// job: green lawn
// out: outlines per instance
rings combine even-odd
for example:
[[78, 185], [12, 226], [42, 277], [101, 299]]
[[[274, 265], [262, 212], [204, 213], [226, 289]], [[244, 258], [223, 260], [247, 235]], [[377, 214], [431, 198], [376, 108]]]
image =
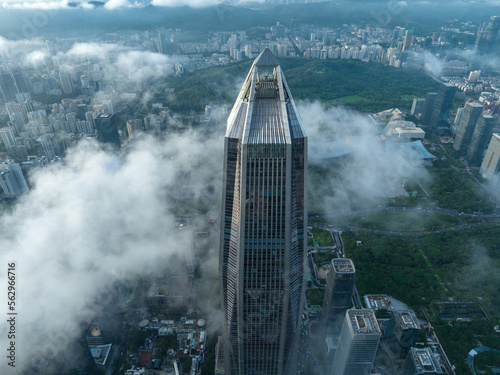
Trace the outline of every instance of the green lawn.
[[324, 289], [314, 288], [310, 288], [306, 290], [306, 299], [308, 300], [310, 305], [320, 305], [320, 307], [323, 303], [324, 293], [325, 293]]
[[349, 216], [348, 221], [351, 225], [363, 228], [392, 231], [421, 231], [430, 230], [457, 225], [459, 222], [455, 217], [447, 215], [410, 211], [399, 211], [385, 210], [383, 211]]
[[330, 231], [320, 228], [312, 227], [311, 231], [314, 237], [314, 240], [317, 241], [320, 247], [333, 246], [334, 246], [334, 244]]
[[331, 259], [336, 258], [336, 254], [331, 252], [332, 251], [328, 251], [324, 252], [320, 252], [314, 253], [314, 257], [316, 265], [319, 267], [320, 264], [326, 261], [330, 261]]
[[500, 352], [490, 350], [490, 351], [479, 353], [474, 359], [474, 366], [476, 373], [480, 373], [484, 374], [493, 375], [493, 371], [488, 366], [500, 366]]

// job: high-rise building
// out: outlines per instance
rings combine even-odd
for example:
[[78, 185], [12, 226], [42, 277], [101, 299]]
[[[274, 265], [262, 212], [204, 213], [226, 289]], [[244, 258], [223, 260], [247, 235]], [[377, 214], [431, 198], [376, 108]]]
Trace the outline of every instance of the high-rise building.
[[448, 83], [442, 83], [440, 86], [434, 103], [429, 125], [435, 128], [442, 126], [448, 127], [447, 119], [453, 102], [456, 90], [456, 87]]
[[296, 364], [303, 297], [307, 218], [306, 200], [307, 138], [290, 91], [278, 62], [269, 49], [265, 49], [254, 62], [228, 118], [225, 140], [225, 151], [220, 263], [221, 298], [225, 313], [224, 334], [224, 357], [226, 374], [247, 374], [278, 375], [293, 374]]
[[487, 26], [483, 29], [478, 29], [475, 47], [476, 50], [480, 50], [482, 52], [491, 52], [495, 45], [498, 40], [498, 38], [500, 27], [500, 16], [492, 16]]
[[376, 319], [374, 312], [368, 309], [352, 309], [347, 311], [336, 351], [334, 357], [331, 374], [334, 375], [361, 375], [370, 374], [378, 347], [381, 336], [381, 332]]
[[55, 150], [58, 150], [57, 144], [54, 138], [54, 134], [45, 134], [40, 138], [41, 140], [43, 150], [47, 160], [50, 161], [54, 159], [57, 155], [59, 153]]
[[[161, 113], [157, 115], [151, 114], [145, 117], [144, 118], [144, 129], [148, 132], [159, 134], [167, 130], [169, 125], [168, 121], [168, 117], [166, 112], [162, 111]], [[142, 120], [141, 122], [141, 131], [142, 129]]]
[[427, 348], [411, 348], [410, 352], [403, 366], [403, 374], [408, 375], [437, 375], [444, 374], [439, 363], [432, 351], [431, 348], [425, 347]]
[[469, 165], [470, 166], [480, 166], [488, 143], [492, 136], [494, 128], [498, 122], [498, 119], [488, 114], [483, 114], [479, 119], [477, 123], [468, 148], [467, 153], [465, 158]]
[[422, 115], [425, 103], [425, 99], [419, 98], [414, 98], [412, 105], [411, 112], [411, 114], [415, 116], [419, 116]]
[[481, 166], [480, 171], [481, 175], [485, 178], [489, 180], [495, 180], [499, 178], [500, 168], [500, 134], [494, 133], [491, 139]]
[[471, 71], [469, 75], [468, 80], [470, 82], [478, 82], [478, 81], [480, 77], [481, 71], [479, 70], [475, 70], [477, 71]]
[[0, 137], [6, 148], [8, 148], [16, 145], [15, 135], [13, 127], [5, 127], [0, 129]]
[[13, 112], [9, 117], [9, 119], [15, 129], [16, 133], [19, 134], [25, 130], [25, 121], [22, 113], [20, 112]]
[[461, 118], [463, 114], [464, 108], [458, 108], [456, 114], [454, 121], [454, 125], [458, 126], [460, 123]]
[[12, 71], [12, 75], [19, 93], [25, 93], [29, 91], [25, 81], [25, 77], [22, 71], [19, 67], [15, 67]]
[[114, 114], [102, 114], [97, 116], [94, 121], [97, 132], [97, 139], [99, 142], [111, 144], [120, 149], [121, 144], [116, 122], [117, 118]]
[[466, 103], [459, 123], [453, 147], [461, 155], [466, 155], [475, 128], [478, 120], [483, 110], [483, 106], [478, 103]]
[[16, 99], [16, 95], [19, 91], [16, 85], [14, 77], [11, 72], [4, 69], [3, 71], [0, 71], [0, 92], [2, 95], [3, 100], [8, 101]]
[[413, 41], [413, 30], [406, 30], [405, 35], [403, 46], [403, 50], [405, 51], [409, 49]]
[[8, 163], [3, 163], [0, 168], [0, 184], [2, 188], [5, 195], [12, 196], [19, 196], [25, 193], [30, 192], [19, 164], [11, 162]]
[[133, 138], [133, 136], [142, 131], [144, 127], [142, 119], [136, 119], [134, 120], [128, 120], [126, 124], [127, 126], [127, 130], [129, 138]]
[[414, 345], [418, 337], [421, 328], [417, 318], [413, 310], [406, 310], [404, 311], [393, 311], [391, 319], [391, 323], [394, 327], [394, 334], [397, 340], [401, 347], [408, 349]]
[[19, 112], [23, 114], [23, 118], [27, 121], [27, 113], [34, 110], [32, 104], [28, 102], [24, 103], [12, 102], [7, 102], [6, 105], [7, 112], [10, 116], [14, 113]]
[[342, 258], [334, 258], [331, 262], [327, 278], [327, 283], [325, 292], [322, 312], [321, 317], [321, 325], [327, 336], [338, 336], [341, 330], [346, 311], [350, 306], [355, 284], [355, 268], [353, 263], [350, 259]]
[[85, 117], [86, 121], [87, 121], [93, 126], [91, 127], [95, 127], [94, 119], [94, 115], [92, 111], [89, 111], [85, 113]]
[[87, 106], [86, 104], [78, 104], [77, 109], [77, 116], [79, 120], [86, 120]]
[[74, 87], [73, 82], [69, 73], [65, 72], [59, 72], [59, 79], [62, 91], [65, 95], [72, 94], [74, 91]]
[[426, 94], [426, 96], [423, 109], [422, 111], [422, 115], [420, 119], [421, 124], [425, 125], [429, 125], [434, 105], [435, 100], [437, 96], [437, 92], [430, 92]]

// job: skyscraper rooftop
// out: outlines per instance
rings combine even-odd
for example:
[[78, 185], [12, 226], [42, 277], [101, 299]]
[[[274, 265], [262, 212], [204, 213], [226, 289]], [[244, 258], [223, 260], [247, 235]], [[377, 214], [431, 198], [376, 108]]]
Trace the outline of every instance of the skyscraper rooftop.
[[352, 309], [348, 311], [348, 316], [351, 322], [351, 324], [354, 333], [359, 335], [366, 334], [373, 334], [380, 333], [380, 329], [373, 313], [371, 310], [358, 310]]
[[277, 60], [270, 50], [266, 49], [257, 57], [252, 66], [229, 117], [226, 136], [232, 138], [243, 138], [243, 143], [258, 144], [282, 144], [291, 143], [291, 138], [300, 138], [305, 136], [304, 130], [297, 114], [297, 110], [289, 89]]
[[340, 273], [355, 273], [355, 269], [352, 260], [344, 258], [336, 258], [332, 260], [332, 264], [335, 270], [335, 272]]

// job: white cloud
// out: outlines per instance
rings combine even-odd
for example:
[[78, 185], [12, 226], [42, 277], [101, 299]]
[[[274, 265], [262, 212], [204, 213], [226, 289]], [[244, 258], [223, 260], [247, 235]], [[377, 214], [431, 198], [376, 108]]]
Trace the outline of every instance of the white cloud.
[[[94, 56], [103, 59], [107, 58], [108, 54], [112, 52], [118, 52], [124, 49], [116, 44], [87, 43], [75, 43], [72, 47], [67, 53], [68, 57], [85, 57]], [[61, 54], [59, 55], [64, 56], [65, 54]]]
[[[401, 183], [403, 179], [412, 177], [427, 178], [428, 175], [420, 160], [410, 159], [404, 150], [382, 143], [378, 137], [382, 130], [380, 126], [362, 114], [342, 107], [332, 107], [327, 109], [318, 102], [306, 102], [298, 101], [297, 106], [309, 138], [309, 148], [313, 148], [315, 143], [322, 143], [329, 142], [339, 148], [343, 147], [348, 153], [348, 157], [341, 163], [337, 172], [327, 177], [327, 187], [316, 185], [311, 181], [311, 201], [321, 205], [321, 208], [328, 212], [353, 209], [366, 208], [367, 205], [384, 204], [387, 197], [401, 189]], [[315, 160], [310, 160], [310, 164], [314, 164]]]
[[119, 77], [129, 82], [140, 84], [150, 79], [155, 79], [166, 76], [173, 73], [173, 67], [175, 63], [184, 61], [184, 58], [179, 56], [173, 57], [154, 52], [133, 50], [126, 47], [115, 44], [85, 43], [77, 43], [65, 54], [60, 53], [58, 57], [62, 59], [66, 57], [72, 58], [77, 57], [83, 58], [88, 57], [99, 58], [104, 64], [106, 70], [106, 74], [110, 74]]
[[122, 7], [127, 7], [131, 6], [131, 5], [128, 0], [110, 0], [103, 6], [106, 8], [111, 10], [114, 9]]
[[[165, 7], [178, 7], [187, 6], [197, 8], [202, 8], [222, 4], [239, 5], [252, 2], [264, 2], [264, 0], [248, 1], [234, 0], [236, 1], [208, 0], [153, 0], [151, 5]], [[71, 7], [68, 6], [69, 0], [55, 1], [51, 0], [43, 1], [17, 1], [13, 1], [0, 3], [0, 8], [13, 9], [41, 9], [45, 10], [64, 9], [68, 9]], [[139, 1], [119, 0], [108, 0], [103, 7], [109, 10], [112, 10], [124, 7], [140, 7], [141, 5]], [[89, 9], [94, 8], [93, 6], [88, 4], [88, 1], [80, 1], [76, 0], [82, 8]]]
[[38, 66], [44, 62], [44, 59], [49, 55], [43, 51], [41, 51], [37, 50], [37, 51], [30, 52], [26, 57], [26, 64], [34, 66]]
[[157, 53], [138, 51], [127, 51], [129, 52], [121, 53], [118, 57], [115, 66], [121, 73], [126, 75], [131, 81], [138, 82], [144, 81], [151, 78], [158, 78], [173, 73], [173, 64], [174, 60], [168, 56]]
[[152, 3], [155, 6], [173, 7], [184, 6], [188, 6], [196, 8], [208, 7], [213, 5], [222, 4], [222, 1], [218, 0], [153, 0]]
[[68, 0], [63, 0], [61, 1], [29, 1], [19, 2], [15, 1], [11, 2], [5, 2], [1, 3], [0, 8], [13, 9], [33, 9], [50, 10], [63, 9], [68, 8]]
[[[149, 274], [159, 266], [172, 261], [174, 256], [182, 258], [189, 244], [174, 230], [175, 218], [173, 212], [179, 209], [179, 200], [189, 198], [191, 202], [197, 202], [203, 195], [207, 182], [220, 178], [223, 140], [203, 137], [191, 133], [181, 136], [172, 135], [165, 142], [147, 138], [137, 143], [128, 154], [120, 157], [102, 150], [92, 143], [80, 143], [78, 147], [70, 150], [64, 163], [37, 170], [33, 177], [34, 189], [15, 206], [13, 212], [0, 216], [0, 259], [6, 267], [7, 262], [15, 261], [19, 294], [17, 298], [18, 324], [17, 348], [19, 365], [25, 365], [32, 356], [50, 358], [64, 354], [72, 340], [81, 334], [78, 325], [83, 321], [88, 323], [101, 314], [103, 306], [91, 301], [109, 298], [108, 292], [116, 280]], [[2, 347], [6, 347], [6, 325], [0, 325]], [[2, 272], [0, 280], [6, 286], [6, 273]], [[217, 204], [213, 198], [203, 204]]]

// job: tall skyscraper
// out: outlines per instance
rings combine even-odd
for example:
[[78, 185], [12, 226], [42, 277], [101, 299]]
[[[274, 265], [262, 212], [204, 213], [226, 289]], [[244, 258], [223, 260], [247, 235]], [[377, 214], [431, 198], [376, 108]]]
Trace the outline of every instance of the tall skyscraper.
[[79, 120], [86, 120], [86, 118], [85, 116], [87, 112], [87, 105], [85, 104], [78, 104], [77, 109], [77, 116]]
[[478, 120], [483, 110], [483, 106], [478, 103], [466, 103], [459, 123], [453, 147], [461, 155], [465, 155], [469, 146], [472, 136]]
[[429, 125], [434, 105], [437, 94], [436, 92], [430, 92], [426, 94], [426, 96], [423, 109], [422, 111], [422, 115], [420, 119], [421, 124], [425, 125]]
[[57, 143], [56, 138], [55, 140], [54, 134], [46, 134], [41, 137], [40, 138], [43, 150], [46, 157], [47, 161], [51, 161], [53, 159], [57, 156], [58, 156], [58, 152], [57, 153], [56, 149], [58, 150]]
[[29, 90], [26, 84], [24, 75], [22, 71], [19, 67], [14, 67], [12, 71], [12, 73], [17, 89], [19, 93], [25, 93], [29, 91]]
[[488, 114], [483, 114], [479, 119], [474, 130], [468, 150], [465, 158], [470, 166], [480, 166], [485, 151], [489, 141], [492, 136], [494, 128], [498, 122], [498, 119]]
[[496, 180], [499, 178], [500, 168], [500, 134], [494, 133], [491, 139], [481, 166], [480, 171], [483, 177], [489, 180]]
[[99, 142], [111, 144], [120, 149], [121, 144], [116, 122], [117, 117], [113, 114], [102, 114], [97, 116], [94, 121], [97, 132], [97, 139]]
[[339, 335], [341, 330], [346, 311], [350, 306], [355, 284], [355, 270], [353, 262], [349, 259], [343, 258], [337, 258], [332, 260], [327, 278], [327, 283], [324, 297], [323, 308], [321, 318], [321, 325], [327, 336], [335, 336]]
[[307, 138], [290, 91], [278, 62], [270, 50], [266, 49], [257, 57], [252, 66], [228, 119], [225, 140], [224, 184], [223, 191], [220, 265], [221, 297], [225, 313], [224, 338], [224, 357], [226, 374], [238, 374], [283, 375], [293, 374], [297, 355], [303, 300], [303, 293], [307, 219], [306, 188], [307, 153]]
[[475, 49], [484, 52], [490, 52], [494, 49], [495, 45], [498, 41], [499, 32], [500, 28], [500, 16], [492, 16], [489, 23], [483, 30], [479, 29], [477, 33], [477, 36], [475, 45]]
[[422, 115], [425, 103], [425, 99], [418, 98], [414, 98], [412, 105], [411, 111], [410, 113], [415, 116], [419, 116]]
[[72, 94], [74, 91], [74, 87], [73, 82], [69, 73], [60, 71], [62, 72], [59, 72], [59, 79], [61, 88], [64, 94]]
[[341, 333], [337, 349], [335, 353], [332, 368], [331, 375], [361, 375], [370, 374], [376, 354], [381, 336], [381, 332], [376, 319], [374, 312], [368, 309], [352, 309], [347, 311]]
[[413, 30], [406, 30], [405, 35], [403, 46], [403, 50], [405, 51], [409, 49], [413, 41]]
[[8, 196], [19, 196], [25, 193], [30, 192], [19, 164], [11, 162], [8, 163], [3, 163], [0, 167], [0, 184], [3, 190], [3, 193]]
[[456, 87], [448, 83], [442, 83], [439, 88], [434, 104], [432, 112], [430, 119], [430, 125], [435, 128], [442, 126], [448, 127], [447, 119], [449, 112], [452, 107], [452, 105], [456, 91]]
[[16, 95], [19, 91], [16, 85], [14, 77], [11, 72], [10, 72], [4, 68], [3, 71], [0, 71], [0, 93], [2, 94], [1, 98], [6, 101], [12, 100], [16, 100]]

